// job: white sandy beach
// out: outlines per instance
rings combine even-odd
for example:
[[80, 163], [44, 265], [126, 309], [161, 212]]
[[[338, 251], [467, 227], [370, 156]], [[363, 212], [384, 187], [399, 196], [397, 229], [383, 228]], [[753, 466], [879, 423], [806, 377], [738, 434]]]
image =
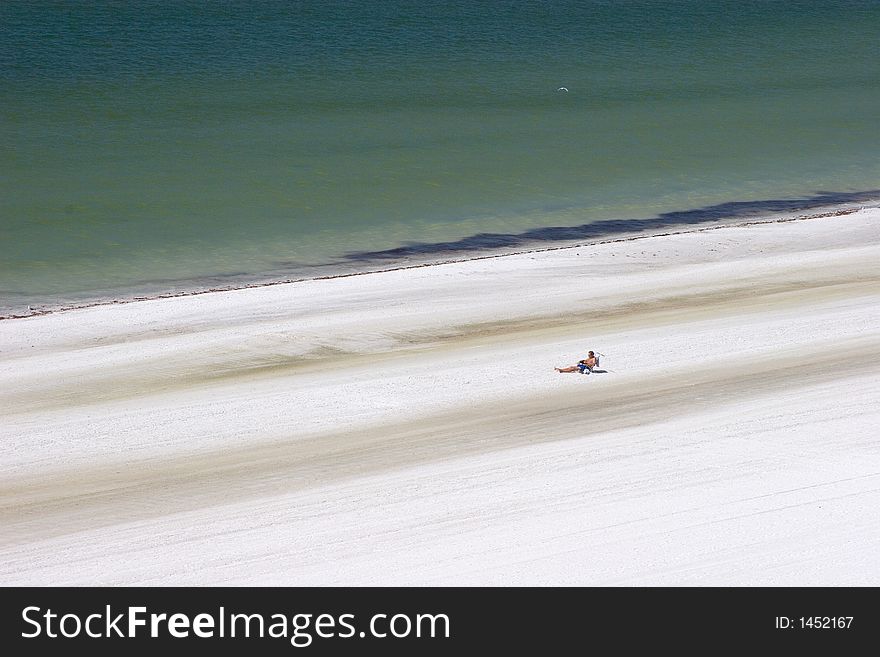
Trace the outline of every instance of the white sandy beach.
[[[0, 585], [880, 585], [880, 208], [852, 214], [719, 228], [324, 280], [82, 309], [0, 322]], [[582, 359], [589, 348], [601, 352], [607, 374], [558, 374], [553, 368]]]

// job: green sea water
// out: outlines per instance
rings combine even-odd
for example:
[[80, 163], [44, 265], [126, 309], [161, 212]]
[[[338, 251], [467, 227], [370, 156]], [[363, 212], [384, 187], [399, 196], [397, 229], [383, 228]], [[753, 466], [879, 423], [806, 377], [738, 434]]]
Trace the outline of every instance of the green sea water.
[[311, 2], [51, 2], [6, 0], [0, 11], [0, 315], [85, 301], [365, 269], [418, 256], [441, 259], [473, 249], [515, 247], [532, 242], [590, 236], [590, 225], [612, 233], [645, 218], [655, 225], [712, 219], [739, 211], [801, 207], [818, 201], [880, 198], [880, 3], [874, 0], [756, 1], [562, 0], [542, 2], [389, 1]]

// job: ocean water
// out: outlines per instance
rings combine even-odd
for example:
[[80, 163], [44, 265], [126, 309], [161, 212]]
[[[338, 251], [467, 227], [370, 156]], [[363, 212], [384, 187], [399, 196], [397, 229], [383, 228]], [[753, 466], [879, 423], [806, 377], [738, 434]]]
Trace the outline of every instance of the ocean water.
[[373, 268], [415, 257], [443, 259], [486, 248], [519, 248], [534, 242], [584, 238], [645, 225], [706, 221], [745, 213], [880, 197], [880, 4], [874, 0], [759, 0], [327, 1], [3, 1], [0, 5], [0, 315], [81, 302]]

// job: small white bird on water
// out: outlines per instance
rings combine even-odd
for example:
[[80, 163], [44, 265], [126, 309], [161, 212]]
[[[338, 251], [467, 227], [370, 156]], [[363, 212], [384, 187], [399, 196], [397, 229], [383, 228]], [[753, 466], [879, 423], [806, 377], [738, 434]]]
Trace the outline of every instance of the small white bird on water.
[[568, 88], [564, 87], [559, 87], [557, 90], [557, 92], [567, 92], [569, 91]]

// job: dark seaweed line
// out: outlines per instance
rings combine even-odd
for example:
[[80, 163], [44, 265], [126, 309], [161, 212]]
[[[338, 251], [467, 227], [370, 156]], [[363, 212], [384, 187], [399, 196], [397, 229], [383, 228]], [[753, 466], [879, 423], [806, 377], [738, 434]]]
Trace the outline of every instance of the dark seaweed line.
[[[152, 295], [88, 302], [45, 309], [36, 309], [24, 314], [12, 314], [0, 316], [0, 320], [20, 319], [101, 306], [118, 305], [147, 301], [267, 287], [319, 280], [329, 280], [457, 263], [518, 255], [547, 252], [610, 243], [620, 243], [665, 236], [703, 232], [731, 227], [737, 227], [818, 219], [852, 214], [869, 206], [857, 206], [820, 213], [732, 222], [694, 228], [690, 228], [623, 237], [597, 240], [581, 243], [566, 243], [562, 245], [529, 248], [521, 250], [469, 256], [353, 272], [237, 284], [194, 290], [163, 293]], [[423, 254], [428, 251], [419, 247], [404, 247], [388, 251], [347, 255], [347, 259], [365, 261], [390, 258], [393, 252], [399, 258], [415, 252]], [[706, 217], [705, 211], [694, 211], [683, 213], [671, 213], [652, 220], [630, 220], [650, 223], [655, 226], [663, 218], [692, 214]], [[445, 245], [438, 245], [438, 251], [453, 251], [457, 250]], [[861, 195], [861, 200], [872, 198], [879, 192], [870, 192], [871, 196]], [[532, 233], [540, 231], [554, 231], [558, 229], [535, 229]], [[626, 222], [617, 221], [612, 223], [618, 226]], [[473, 246], [458, 250], [473, 250]], [[535, 241], [525, 237], [522, 241]], [[565, 237], [556, 237], [557, 242]], [[491, 248], [484, 245], [483, 249]]]

